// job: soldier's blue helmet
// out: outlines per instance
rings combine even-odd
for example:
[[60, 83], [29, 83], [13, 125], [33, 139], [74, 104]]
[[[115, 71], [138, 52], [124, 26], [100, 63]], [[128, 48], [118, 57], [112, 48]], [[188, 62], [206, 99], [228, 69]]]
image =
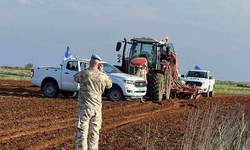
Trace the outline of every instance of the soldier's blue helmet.
[[91, 59], [96, 59], [100, 61], [102, 61], [102, 60], [98, 55], [94, 54], [92, 54]]

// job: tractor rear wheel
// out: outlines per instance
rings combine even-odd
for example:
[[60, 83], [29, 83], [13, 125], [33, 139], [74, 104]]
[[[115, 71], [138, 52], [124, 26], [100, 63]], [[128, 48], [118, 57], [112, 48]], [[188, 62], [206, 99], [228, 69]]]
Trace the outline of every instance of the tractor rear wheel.
[[148, 79], [148, 94], [150, 99], [153, 100], [157, 100], [161, 101], [164, 93], [164, 78], [163, 74], [159, 73], [154, 73], [156, 74], [151, 74]]

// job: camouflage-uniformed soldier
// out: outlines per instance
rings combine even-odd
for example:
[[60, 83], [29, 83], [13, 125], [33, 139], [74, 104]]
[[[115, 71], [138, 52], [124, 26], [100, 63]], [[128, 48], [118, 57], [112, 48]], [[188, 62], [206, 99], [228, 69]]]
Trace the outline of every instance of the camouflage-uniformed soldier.
[[[146, 64], [143, 64], [142, 67], [140, 67], [137, 71], [137, 76], [142, 77], [145, 81], [147, 85], [147, 75], [146, 68]], [[143, 104], [144, 103], [143, 98], [144, 97], [140, 98], [140, 100]]]
[[90, 61], [90, 65], [88, 69], [82, 71], [74, 75], [74, 80], [80, 84], [80, 89], [78, 97], [78, 104], [77, 117], [75, 125], [77, 127], [76, 136], [76, 150], [98, 150], [99, 135], [99, 131], [101, 127], [102, 118], [102, 114], [101, 110], [102, 106], [102, 93], [104, 92], [105, 88], [108, 89], [112, 87], [112, 82], [111, 78], [97, 69], [100, 65], [101, 58], [98, 56], [93, 54]]

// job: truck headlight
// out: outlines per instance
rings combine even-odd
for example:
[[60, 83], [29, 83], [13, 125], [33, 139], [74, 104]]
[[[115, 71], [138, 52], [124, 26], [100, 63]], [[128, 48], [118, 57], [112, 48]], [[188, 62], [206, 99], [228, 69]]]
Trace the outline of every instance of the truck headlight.
[[202, 85], [205, 85], [205, 82], [202, 82]]
[[134, 84], [134, 81], [132, 80], [125, 80], [123, 81], [127, 84]]

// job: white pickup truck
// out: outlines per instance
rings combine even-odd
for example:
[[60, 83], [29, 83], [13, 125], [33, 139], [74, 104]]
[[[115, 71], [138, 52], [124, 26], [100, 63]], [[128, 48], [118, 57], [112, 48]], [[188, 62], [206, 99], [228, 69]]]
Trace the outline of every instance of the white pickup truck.
[[212, 75], [210, 71], [206, 70], [189, 70], [186, 75], [187, 76], [182, 75], [183, 79], [183, 80], [186, 84], [187, 85], [191, 85], [191, 86], [195, 85], [198, 88], [202, 89], [203, 91], [202, 95], [205, 97], [213, 97], [214, 95], [215, 80]]
[[[42, 91], [45, 97], [56, 97], [60, 91], [65, 97], [69, 96], [73, 96], [73, 94], [79, 91], [80, 85], [74, 81], [73, 77], [76, 73], [89, 67], [89, 59], [67, 59], [63, 61], [63, 62], [60, 68], [50, 67], [33, 67], [31, 70], [31, 82], [33, 85], [41, 87], [41, 91]], [[144, 79], [136, 76], [123, 73], [116, 68], [112, 65], [106, 62], [100, 62], [103, 66], [104, 73], [108, 75], [111, 79], [113, 84], [112, 88], [105, 91], [104, 95], [108, 97], [109, 100], [114, 101], [118, 101], [126, 99], [137, 99], [143, 97], [146, 93], [147, 88]]]

